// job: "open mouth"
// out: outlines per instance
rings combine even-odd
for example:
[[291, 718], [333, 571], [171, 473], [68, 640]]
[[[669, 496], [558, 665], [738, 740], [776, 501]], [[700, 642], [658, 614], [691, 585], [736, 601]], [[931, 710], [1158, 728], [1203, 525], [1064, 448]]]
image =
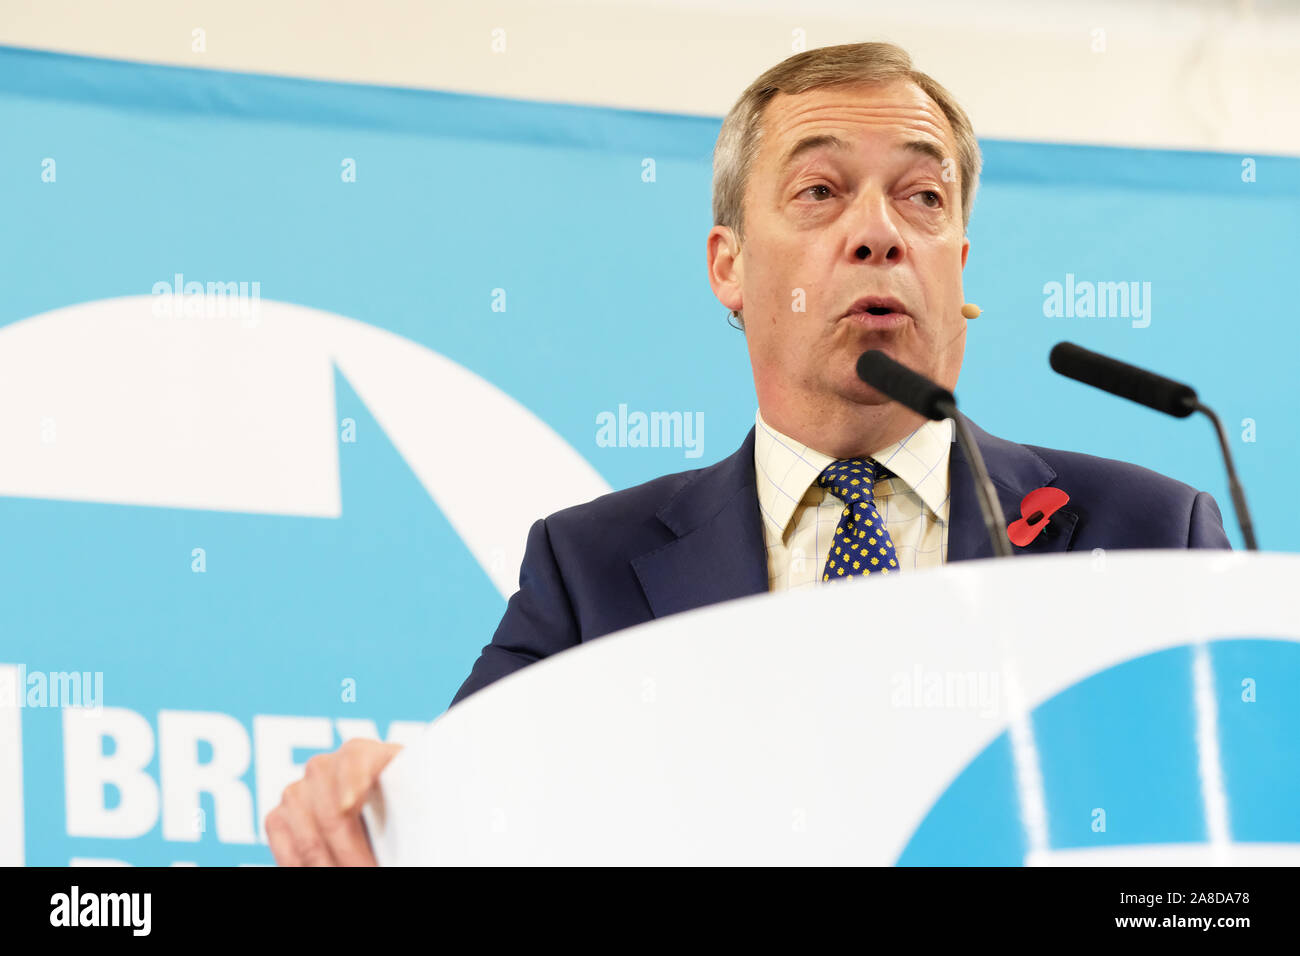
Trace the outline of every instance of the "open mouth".
[[892, 297], [884, 296], [864, 296], [855, 301], [845, 314], [847, 316], [869, 316], [877, 318], [894, 315], [906, 315], [906, 309], [902, 302]]
[[900, 300], [886, 296], [864, 296], [855, 301], [843, 318], [853, 325], [872, 333], [891, 333], [903, 329], [911, 320], [905, 306]]

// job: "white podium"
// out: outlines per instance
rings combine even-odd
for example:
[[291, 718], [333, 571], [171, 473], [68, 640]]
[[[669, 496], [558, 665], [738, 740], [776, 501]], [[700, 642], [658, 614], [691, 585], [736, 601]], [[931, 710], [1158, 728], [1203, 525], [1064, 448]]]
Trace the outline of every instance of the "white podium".
[[[1188, 551], [1121, 551], [960, 562], [939, 569], [852, 581], [802, 592], [754, 596], [650, 622], [555, 655], [496, 682], [442, 715], [386, 768], [364, 818], [381, 865], [896, 864], [997, 860], [1028, 864], [1300, 863], [1300, 840], [1288, 828], [1295, 813], [1234, 799], [1247, 760], [1267, 766], [1279, 801], [1300, 790], [1299, 727], [1270, 708], [1300, 660], [1300, 555]], [[1251, 651], [1245, 676], [1220, 647]], [[1108, 765], [1089, 778], [1088, 761]]]

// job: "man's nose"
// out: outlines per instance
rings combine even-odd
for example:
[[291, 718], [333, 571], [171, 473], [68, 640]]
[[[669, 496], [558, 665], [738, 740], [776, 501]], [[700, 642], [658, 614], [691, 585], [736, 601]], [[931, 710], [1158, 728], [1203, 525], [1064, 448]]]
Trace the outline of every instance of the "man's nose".
[[855, 213], [847, 240], [848, 254], [853, 261], [880, 264], [896, 264], [902, 261], [904, 254], [904, 245], [902, 237], [894, 221], [891, 208], [885, 196], [863, 197]]

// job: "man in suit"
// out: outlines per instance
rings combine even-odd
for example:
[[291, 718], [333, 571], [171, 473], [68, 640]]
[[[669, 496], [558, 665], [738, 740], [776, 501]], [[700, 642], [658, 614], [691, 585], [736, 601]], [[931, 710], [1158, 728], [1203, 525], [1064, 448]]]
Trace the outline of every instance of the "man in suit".
[[[966, 234], [981, 164], [970, 120], [950, 95], [893, 45], [868, 43], [822, 48], [790, 57], [751, 83], [724, 120], [714, 157], [714, 225], [707, 238], [708, 275], [713, 291], [743, 327], [759, 406], [754, 426], [737, 452], [711, 467], [669, 475], [556, 513], [533, 524], [519, 580], [500, 625], [452, 703], [544, 657], [648, 620], [746, 595], [829, 584], [848, 576], [913, 572], [952, 561], [991, 556], [962, 447], [952, 442], [952, 422], [928, 422], [859, 381], [854, 367], [861, 352], [876, 348], [951, 390], [956, 385], [964, 354], [966, 322], [961, 281], [970, 246]], [[970, 424], [1006, 514], [1019, 517], [1022, 498], [1035, 488], [1056, 487], [1070, 495], [1018, 554], [1041, 554], [1102, 548], [1229, 547], [1213, 497], [1138, 466], [1001, 440]], [[315, 756], [265, 824], [274, 854], [280, 863], [372, 863], [357, 815], [366, 791], [398, 746], [354, 740], [334, 754]]]

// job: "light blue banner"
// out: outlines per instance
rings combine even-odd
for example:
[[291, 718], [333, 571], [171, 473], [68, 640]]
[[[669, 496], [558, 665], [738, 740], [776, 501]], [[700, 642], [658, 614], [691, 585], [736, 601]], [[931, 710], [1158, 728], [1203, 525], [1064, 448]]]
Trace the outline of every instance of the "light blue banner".
[[[0, 209], [0, 352], [39, 381], [103, 362], [94, 389], [50, 391], [59, 413], [32, 403], [0, 410], [14, 431], [60, 455], [69, 441], [96, 442], [106, 469], [140, 436], [130, 420], [79, 435], [77, 410], [115, 401], [113, 365], [136, 353], [90, 346], [100, 307], [65, 325], [38, 318], [29, 337], [16, 323], [64, 307], [156, 294], [159, 284], [240, 283], [267, 303], [287, 303], [395, 334], [414, 355], [434, 352], [525, 407], [613, 489], [723, 459], [743, 441], [756, 409], [745, 344], [704, 281], [711, 156], [720, 120], [137, 65], [0, 48]], [[400, 449], [419, 445], [421, 428], [387, 432], [343, 358], [316, 382], [334, 397], [327, 421], [352, 423], [354, 439], [336, 442], [339, 514], [289, 513], [277, 507], [128, 504], [109, 493], [43, 490], [41, 450], [0, 448], [0, 661], [29, 675], [102, 674], [103, 733], [50, 701], [21, 711], [23, 860], [39, 866], [106, 858], [139, 864], [271, 862], [256, 833], [276, 781], [371, 721], [379, 736], [399, 735], [443, 712], [505, 608], [496, 578]], [[971, 325], [958, 398], [975, 422], [1001, 437], [1133, 461], [1215, 494], [1235, 547], [1241, 547], [1212, 430], [1203, 420], [1174, 421], [1053, 375], [1047, 350], [1064, 338], [1189, 382], [1225, 419], [1263, 549], [1300, 551], [1300, 514], [1290, 501], [1300, 435], [1291, 400], [1300, 338], [1290, 292], [1300, 249], [1300, 159], [983, 141], [985, 169], [972, 221], [966, 296], [985, 310]], [[598, 442], [598, 420], [621, 409], [699, 416], [699, 445], [636, 449]], [[1077, 304], [1085, 283], [1137, 283], [1144, 315], [1050, 316], [1054, 282]], [[173, 354], [169, 382], [194, 363], [193, 393], [170, 413], [178, 431], [227, 399], [210, 391], [216, 352]], [[478, 448], [441, 447], [447, 469], [519, 469], [518, 482], [537, 481], [506, 430]], [[283, 464], [221, 477], [233, 500], [291, 481], [293, 455]], [[289, 448], [318, 423], [268, 406], [265, 421]], [[431, 422], [475, 414], [463, 391], [449, 390], [423, 411]], [[192, 451], [170, 433], [153, 445], [153, 476]], [[257, 389], [269, 369], [253, 361], [221, 378], [231, 390]], [[303, 348], [363, 331], [304, 320]], [[211, 473], [157, 484], [182, 503]], [[936, 816], [911, 848], [916, 860], [952, 820]], [[96, 473], [66, 479], [92, 489]], [[130, 365], [132, 382], [153, 365]]]

